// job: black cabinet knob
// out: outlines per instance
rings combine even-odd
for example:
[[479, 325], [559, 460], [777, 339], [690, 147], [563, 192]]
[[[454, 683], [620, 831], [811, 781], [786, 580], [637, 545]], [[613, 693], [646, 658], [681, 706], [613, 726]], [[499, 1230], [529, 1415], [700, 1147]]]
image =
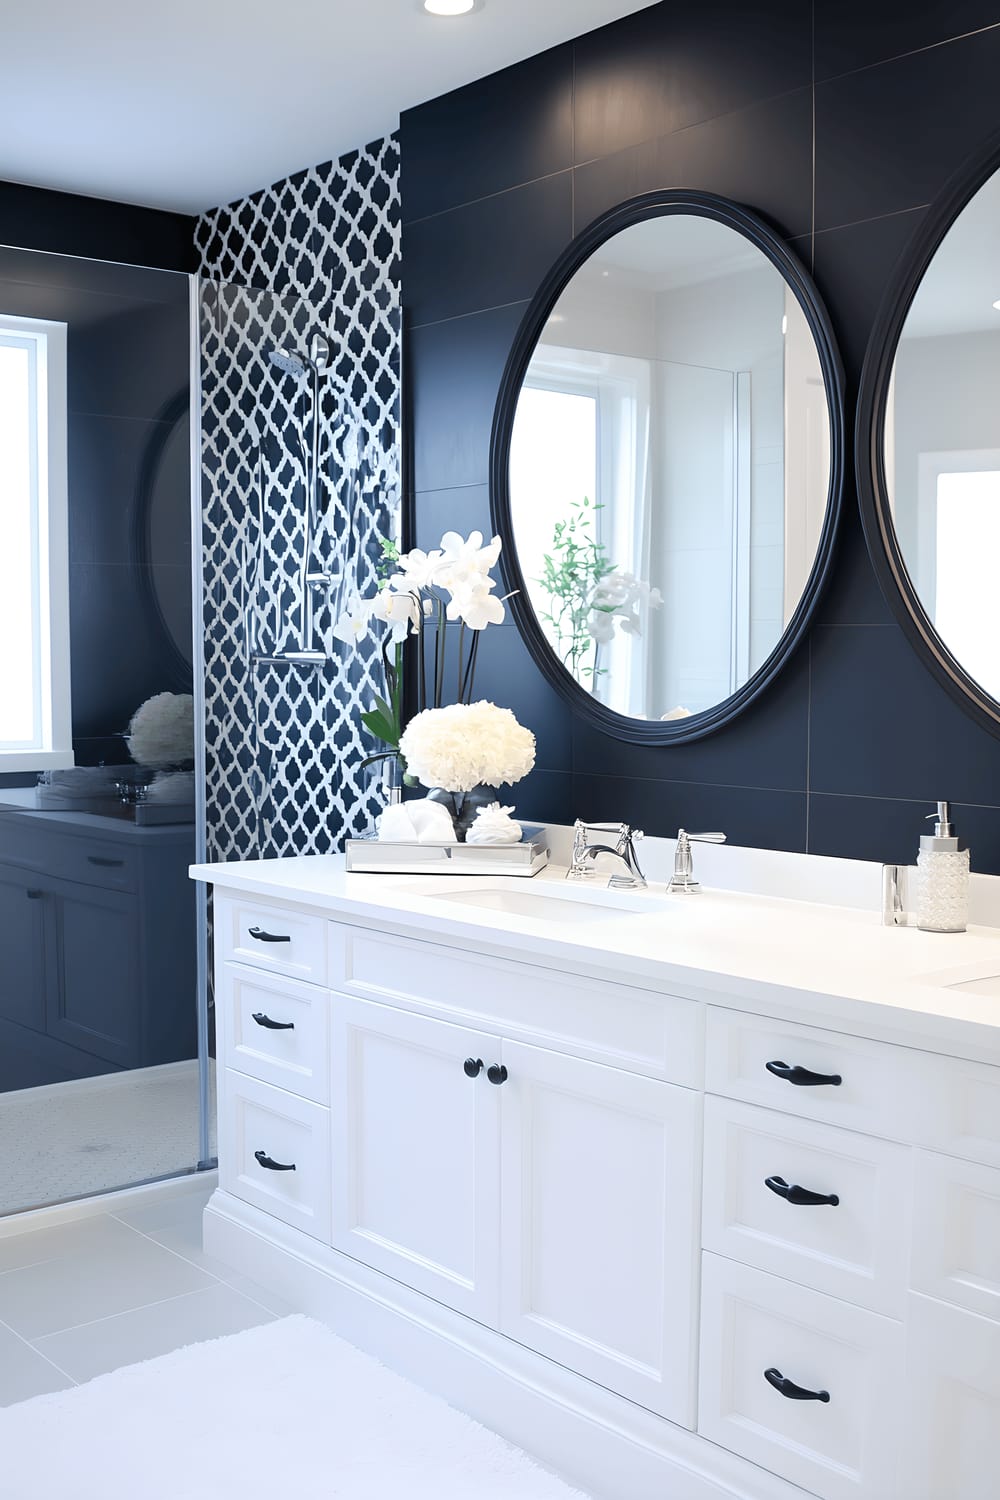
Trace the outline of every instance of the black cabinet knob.
[[470, 1078], [476, 1078], [482, 1070], [484, 1065], [481, 1059], [469, 1057], [464, 1061], [464, 1072]]
[[268, 1155], [262, 1149], [254, 1152], [254, 1157], [260, 1166], [268, 1170], [275, 1171], [296, 1171], [296, 1164], [282, 1164], [276, 1161]]
[[791, 1066], [782, 1061], [768, 1061], [765, 1066], [770, 1073], [796, 1086], [819, 1086], [823, 1085], [838, 1086], [842, 1084], [842, 1076], [838, 1074], [826, 1075], [814, 1072], [797, 1065]]
[[790, 1400], [805, 1401], [818, 1401], [822, 1403], [829, 1403], [831, 1398], [829, 1393], [825, 1390], [815, 1391], [804, 1388], [783, 1376], [780, 1371], [772, 1367], [763, 1372], [766, 1381], [783, 1396]]
[[264, 1028], [273, 1030], [288, 1029], [294, 1029], [294, 1023], [285, 1023], [273, 1020], [265, 1013], [252, 1013], [252, 1018], [255, 1023]]
[[824, 1195], [794, 1184], [789, 1184], [781, 1176], [770, 1176], [764, 1180], [765, 1186], [774, 1193], [794, 1205], [801, 1206], [823, 1205], [838, 1206], [840, 1201], [839, 1196], [835, 1194]]
[[499, 1064], [492, 1064], [487, 1071], [487, 1077], [490, 1083], [498, 1086], [503, 1084], [508, 1079], [508, 1071], [505, 1065]]

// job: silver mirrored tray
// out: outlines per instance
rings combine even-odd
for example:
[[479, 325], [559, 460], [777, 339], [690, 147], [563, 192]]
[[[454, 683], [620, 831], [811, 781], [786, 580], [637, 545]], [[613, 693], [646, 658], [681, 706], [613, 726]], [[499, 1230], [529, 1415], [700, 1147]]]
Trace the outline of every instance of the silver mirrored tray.
[[531, 878], [549, 862], [549, 850], [544, 826], [523, 824], [524, 836], [520, 843], [511, 845], [487, 845], [402, 842], [367, 839], [350, 839], [345, 842], [346, 869], [351, 872], [406, 874], [515, 876]]

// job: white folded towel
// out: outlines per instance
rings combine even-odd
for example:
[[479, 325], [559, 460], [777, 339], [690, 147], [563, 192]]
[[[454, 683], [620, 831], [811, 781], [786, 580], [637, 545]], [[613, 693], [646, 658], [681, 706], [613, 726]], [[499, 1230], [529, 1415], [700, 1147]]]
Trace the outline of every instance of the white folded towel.
[[385, 809], [378, 819], [379, 840], [397, 842], [440, 843], [458, 843], [451, 816], [443, 804], [424, 798], [396, 804]]

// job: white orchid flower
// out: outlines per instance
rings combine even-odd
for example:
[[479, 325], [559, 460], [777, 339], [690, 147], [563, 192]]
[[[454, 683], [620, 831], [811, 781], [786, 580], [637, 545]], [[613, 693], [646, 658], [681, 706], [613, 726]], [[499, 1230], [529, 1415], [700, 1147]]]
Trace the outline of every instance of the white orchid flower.
[[394, 642], [398, 643], [404, 640], [412, 628], [414, 632], [419, 631], [422, 615], [417, 598], [407, 592], [397, 592], [390, 587], [381, 590], [372, 601], [372, 613], [375, 618], [385, 621], [391, 626], [391, 637]]
[[420, 592], [434, 585], [446, 555], [440, 550], [434, 550], [428, 553], [417, 547], [398, 557], [397, 564], [399, 571], [390, 578], [389, 585], [395, 592]]
[[464, 572], [468, 567], [481, 574], [487, 574], [498, 560], [502, 545], [501, 538], [495, 535], [488, 544], [484, 545], [483, 533], [476, 531], [471, 532], [466, 540], [460, 533], [449, 531], [444, 534], [441, 540], [443, 559], [438, 581], [442, 582], [446, 587], [454, 569], [459, 568]]
[[348, 645], [354, 645], [368, 632], [375, 599], [362, 600], [357, 593], [351, 596], [345, 609], [333, 626], [333, 634], [336, 639]]
[[474, 578], [453, 586], [446, 611], [447, 618], [452, 621], [460, 620], [472, 630], [481, 630], [491, 623], [502, 623], [505, 617], [503, 602], [492, 593], [496, 583], [486, 575], [480, 574]]

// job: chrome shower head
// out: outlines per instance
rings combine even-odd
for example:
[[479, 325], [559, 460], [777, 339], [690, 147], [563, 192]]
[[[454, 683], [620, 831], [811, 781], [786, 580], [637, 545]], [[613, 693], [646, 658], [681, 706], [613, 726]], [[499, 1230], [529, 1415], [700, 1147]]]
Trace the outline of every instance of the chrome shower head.
[[288, 345], [269, 350], [268, 357], [272, 364], [283, 372], [300, 378], [310, 371], [317, 376], [325, 370], [329, 362], [330, 348], [328, 341], [321, 334], [315, 333], [310, 342], [309, 356], [301, 355]]
[[306, 374], [307, 364], [303, 358], [287, 347], [269, 350], [268, 357], [271, 363], [278, 369], [287, 374], [292, 374], [300, 378]]

